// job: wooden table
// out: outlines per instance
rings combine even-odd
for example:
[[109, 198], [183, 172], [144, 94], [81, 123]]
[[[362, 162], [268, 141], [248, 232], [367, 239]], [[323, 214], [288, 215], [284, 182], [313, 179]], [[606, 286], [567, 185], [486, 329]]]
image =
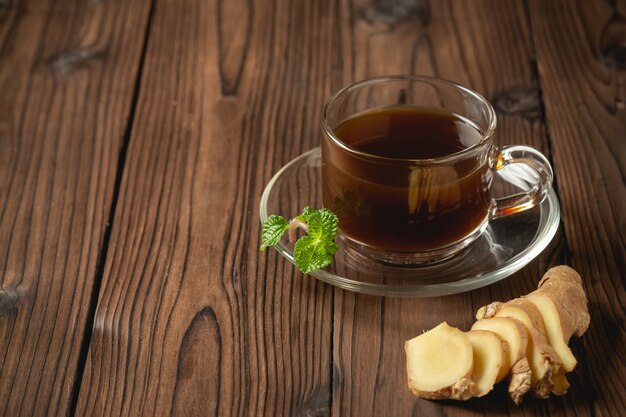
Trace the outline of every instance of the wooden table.
[[[493, 0], [489, 1], [365, 0], [215, 0], [0, 0], [0, 416], [451, 416], [626, 416], [625, 262], [626, 199], [626, 1]], [[380, 298], [343, 291], [301, 274], [274, 251], [259, 253], [258, 199], [267, 181], [283, 164], [319, 143], [320, 110], [333, 91], [358, 79], [392, 73], [433, 74], [465, 84], [489, 98], [498, 110], [498, 143], [528, 144], [542, 150], [552, 161], [562, 210], [562, 226], [550, 248], [517, 274], [499, 283], [465, 294], [429, 299]], [[465, 402], [433, 402], [414, 398], [406, 388], [402, 342], [445, 320], [463, 329], [471, 326], [474, 310], [492, 300], [505, 300], [531, 291], [548, 266], [569, 263], [581, 273], [590, 300], [591, 326], [583, 338], [571, 341], [578, 363], [568, 395], [513, 405], [501, 388], [484, 398]]]

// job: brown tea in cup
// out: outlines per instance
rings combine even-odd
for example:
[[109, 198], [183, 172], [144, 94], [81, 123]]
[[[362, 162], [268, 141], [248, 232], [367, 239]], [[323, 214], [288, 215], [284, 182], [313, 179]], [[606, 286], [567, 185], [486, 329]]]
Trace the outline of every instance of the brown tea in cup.
[[478, 129], [456, 115], [438, 110], [406, 106], [367, 111], [353, 116], [339, 124], [334, 130], [335, 135], [344, 143], [358, 151], [374, 156], [373, 160], [360, 158], [346, 153], [341, 149], [326, 148], [330, 162], [324, 165], [324, 204], [338, 214], [343, 232], [353, 240], [369, 247], [401, 252], [424, 251], [446, 246], [463, 238], [482, 225], [487, 218], [491, 204], [489, 189], [491, 175], [486, 158], [474, 156], [432, 166], [416, 164], [394, 164], [394, 160], [425, 160], [444, 157], [458, 153], [480, 142], [482, 135]]

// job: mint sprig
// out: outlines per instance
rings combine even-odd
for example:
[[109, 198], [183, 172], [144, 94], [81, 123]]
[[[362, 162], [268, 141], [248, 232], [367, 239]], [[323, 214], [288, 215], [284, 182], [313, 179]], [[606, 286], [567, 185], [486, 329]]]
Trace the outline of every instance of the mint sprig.
[[289, 223], [281, 216], [275, 215], [271, 215], [265, 222], [263, 225], [262, 234], [262, 240], [260, 250], [263, 251], [265, 250], [267, 246], [273, 246], [277, 244], [287, 228], [289, 227]]
[[263, 224], [260, 250], [264, 251], [266, 247], [276, 245], [280, 240], [283, 234], [288, 230], [291, 243], [295, 240], [295, 230], [299, 228], [304, 230], [306, 234], [297, 240], [294, 247], [294, 260], [297, 268], [305, 274], [322, 268], [330, 264], [337, 250], [337, 246], [334, 242], [338, 228], [338, 217], [328, 209], [316, 209], [306, 206], [301, 214], [288, 221], [281, 216], [271, 215]]

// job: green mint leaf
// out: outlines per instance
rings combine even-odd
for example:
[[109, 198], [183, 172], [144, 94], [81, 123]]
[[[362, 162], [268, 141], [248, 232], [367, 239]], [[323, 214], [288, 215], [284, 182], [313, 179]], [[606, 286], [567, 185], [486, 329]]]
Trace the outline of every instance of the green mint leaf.
[[281, 216], [275, 215], [271, 215], [264, 223], [262, 227], [262, 231], [261, 244], [260, 250], [263, 251], [268, 246], [272, 246], [278, 243], [283, 234], [288, 227], [288, 222]]
[[294, 250], [294, 257], [296, 265], [302, 272], [307, 273], [320, 269], [330, 264], [337, 249], [334, 240], [337, 234], [338, 220], [336, 216], [329, 209], [320, 209], [307, 212], [308, 222], [308, 235], [301, 237], [296, 243]]
[[308, 223], [309, 216], [317, 211], [313, 209], [309, 206], [305, 206], [301, 214], [295, 217], [295, 220], [298, 220], [303, 222]]
[[297, 228], [305, 230], [307, 234], [299, 238], [294, 247], [294, 260], [296, 267], [304, 273], [308, 273], [327, 266], [333, 261], [333, 257], [338, 249], [334, 242], [338, 229], [338, 218], [333, 212], [327, 209], [316, 210], [306, 206], [300, 215], [296, 216], [292, 221], [288, 222], [282, 216], [271, 215], [263, 225], [262, 232], [262, 245], [260, 249], [264, 250], [267, 246], [272, 246], [278, 243], [286, 230], [292, 231]]
[[325, 241], [334, 242], [338, 228], [338, 219], [336, 215], [328, 209], [323, 208], [315, 211], [309, 215], [308, 228], [309, 226], [309, 235]]
[[337, 251], [337, 246], [331, 241], [327, 241], [314, 238], [313, 236], [308, 235], [300, 238], [296, 243], [294, 249], [294, 257], [296, 266], [304, 273], [309, 273], [318, 269], [320, 269], [328, 265], [332, 262], [334, 253]]

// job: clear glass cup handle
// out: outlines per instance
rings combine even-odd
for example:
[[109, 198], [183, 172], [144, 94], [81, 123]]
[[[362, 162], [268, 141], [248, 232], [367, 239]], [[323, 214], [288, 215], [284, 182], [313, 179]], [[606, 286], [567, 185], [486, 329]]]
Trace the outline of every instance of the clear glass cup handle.
[[513, 164], [520, 164], [519, 169], [522, 175], [518, 175], [529, 188], [525, 191], [501, 198], [495, 199], [491, 209], [490, 218], [494, 219], [523, 211], [541, 204], [551, 188], [553, 179], [553, 172], [549, 162], [543, 154], [536, 150], [527, 146], [516, 145], [514, 146], [506, 146], [499, 149], [495, 166], [496, 171]]

